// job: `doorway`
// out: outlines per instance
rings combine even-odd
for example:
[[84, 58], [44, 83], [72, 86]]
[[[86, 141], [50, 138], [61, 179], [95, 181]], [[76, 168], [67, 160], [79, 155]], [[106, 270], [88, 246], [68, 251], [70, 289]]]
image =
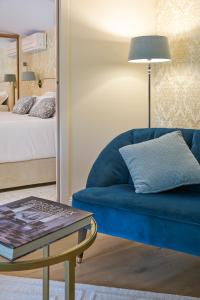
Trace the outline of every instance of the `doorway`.
[[[58, 100], [59, 93], [57, 91], [58, 82], [57, 75], [57, 43], [58, 21], [57, 16], [58, 2], [46, 0], [43, 1], [37, 0], [27, 2], [26, 0], [2, 0], [0, 6], [0, 30], [2, 42], [1, 47], [2, 64], [0, 63], [0, 73], [1, 77], [0, 90], [1, 101], [0, 114], [0, 134], [1, 138], [4, 142], [1, 147], [2, 152], [0, 164], [0, 201], [7, 197], [13, 200], [31, 195], [40, 196], [52, 200], [59, 200], [59, 187], [56, 194], [56, 153], [58, 153], [57, 146], [57, 125], [59, 123], [55, 107], [59, 107]], [[44, 100], [49, 102], [52, 108], [50, 116], [40, 115], [36, 106], [41, 104]], [[29, 110], [25, 112], [20, 106], [25, 102], [30, 104]], [[15, 11], [16, 18], [7, 13], [12, 10]], [[49, 189], [51, 194], [49, 197], [45, 196]], [[7, 97], [4, 101], [3, 96], [7, 93]], [[35, 18], [37, 14], [37, 23]]]

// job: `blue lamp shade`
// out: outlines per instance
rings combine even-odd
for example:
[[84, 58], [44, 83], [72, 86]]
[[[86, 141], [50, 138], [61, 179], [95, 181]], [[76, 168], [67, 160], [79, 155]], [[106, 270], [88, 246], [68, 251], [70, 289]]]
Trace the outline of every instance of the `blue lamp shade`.
[[22, 72], [21, 80], [24, 81], [35, 81], [36, 80], [36, 76], [34, 72], [32, 71], [24, 71], [26, 72]]
[[150, 36], [142, 36], [136, 37], [131, 39], [131, 43], [129, 53], [128, 60], [129, 62], [138, 63], [153, 63], [166, 62], [171, 60], [171, 59], [168, 40], [165, 36], [152, 35]]

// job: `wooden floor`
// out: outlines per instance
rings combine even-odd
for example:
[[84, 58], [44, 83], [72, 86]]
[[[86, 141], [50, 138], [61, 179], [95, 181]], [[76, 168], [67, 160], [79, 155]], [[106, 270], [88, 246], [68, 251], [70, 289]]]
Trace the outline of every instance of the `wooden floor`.
[[[84, 283], [107, 286], [151, 291], [200, 297], [200, 258], [178, 253], [173, 251], [146, 246], [117, 238], [103, 235], [99, 235], [95, 243], [85, 254], [83, 263], [76, 268], [76, 281], [80, 283]], [[57, 242], [52, 248], [51, 253], [61, 251], [74, 243], [77, 237], [76, 236]], [[63, 280], [63, 266], [60, 264], [51, 268], [51, 279], [58, 280]], [[12, 275], [41, 278], [41, 270], [33, 271], [12, 273]], [[41, 254], [37, 251], [26, 258], [34, 258]]]

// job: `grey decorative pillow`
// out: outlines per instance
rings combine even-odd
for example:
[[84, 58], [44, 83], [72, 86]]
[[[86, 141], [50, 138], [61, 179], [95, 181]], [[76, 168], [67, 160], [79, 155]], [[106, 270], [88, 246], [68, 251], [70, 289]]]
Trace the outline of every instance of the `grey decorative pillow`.
[[158, 138], [135, 144], [128, 145], [121, 148], [119, 150], [130, 172], [130, 174], [134, 183], [136, 193], [156, 193], [176, 188], [185, 185], [200, 184], [200, 165], [190, 150], [183, 137], [181, 131], [174, 131]]
[[18, 100], [13, 109], [13, 113], [20, 114], [25, 114], [29, 113], [30, 110], [34, 104], [36, 99], [36, 97], [30, 96], [24, 96], [26, 97], [22, 97]]
[[32, 108], [29, 113], [29, 116], [38, 117], [44, 119], [53, 117], [54, 113], [55, 113], [56, 105], [55, 98], [44, 98], [35, 104]]

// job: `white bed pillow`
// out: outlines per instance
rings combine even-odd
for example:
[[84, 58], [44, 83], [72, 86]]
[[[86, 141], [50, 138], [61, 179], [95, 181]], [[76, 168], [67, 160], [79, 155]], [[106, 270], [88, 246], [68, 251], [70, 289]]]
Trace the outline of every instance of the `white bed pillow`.
[[49, 98], [52, 98], [50, 97], [55, 98], [56, 98], [56, 92], [46, 92], [46, 94], [45, 92], [43, 96], [45, 96]]
[[5, 91], [1, 91], [0, 94], [0, 105], [4, 103], [8, 98], [8, 93]]
[[42, 100], [48, 98], [56, 98], [56, 92], [47, 92], [42, 95], [40, 96], [33, 96], [36, 97], [35, 104], [36, 105], [37, 104]]

